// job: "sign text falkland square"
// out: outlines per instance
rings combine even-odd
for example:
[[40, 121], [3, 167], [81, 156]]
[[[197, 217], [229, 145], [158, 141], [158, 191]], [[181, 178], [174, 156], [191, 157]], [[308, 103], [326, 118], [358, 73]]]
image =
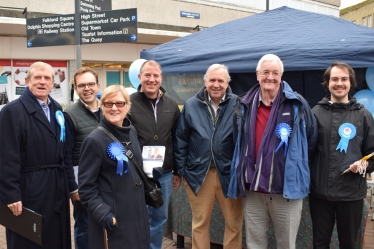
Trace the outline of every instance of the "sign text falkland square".
[[118, 42], [133, 42], [137, 41], [137, 9], [136, 8], [132, 9], [127, 9], [107, 11], [86, 13], [80, 13], [81, 23], [81, 44], [105, 43]]
[[30, 18], [26, 19], [27, 46], [28, 47], [58, 46], [61, 45], [75, 45], [75, 28], [74, 13], [69, 15], [52, 16], [40, 18]]
[[79, 14], [80, 18], [80, 30], [76, 30], [75, 25], [75, 14], [56, 16], [52, 16], [40, 18], [30, 18], [26, 19], [27, 42], [27, 48], [36, 47], [70, 45], [76, 45], [75, 38], [75, 32], [79, 32], [81, 44], [107, 43], [118, 42], [137, 42], [137, 8], [132, 9], [112, 10], [107, 11], [83, 13]]

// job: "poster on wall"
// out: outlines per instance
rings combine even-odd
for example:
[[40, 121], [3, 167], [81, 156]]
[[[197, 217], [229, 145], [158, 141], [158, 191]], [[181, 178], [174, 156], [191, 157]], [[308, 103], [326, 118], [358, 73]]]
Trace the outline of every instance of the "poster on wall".
[[11, 60], [0, 60], [0, 110], [8, 103], [12, 100], [11, 95]]
[[[68, 103], [68, 99], [69, 97], [68, 93], [69, 83], [67, 77], [67, 61], [42, 61], [49, 64], [52, 66], [54, 73], [54, 84], [50, 94], [51, 97], [61, 104]], [[19, 98], [23, 93], [26, 86], [25, 77], [26, 79], [27, 72], [30, 66], [37, 61], [25, 60], [13, 60], [12, 67], [11, 76], [13, 84], [13, 99]]]

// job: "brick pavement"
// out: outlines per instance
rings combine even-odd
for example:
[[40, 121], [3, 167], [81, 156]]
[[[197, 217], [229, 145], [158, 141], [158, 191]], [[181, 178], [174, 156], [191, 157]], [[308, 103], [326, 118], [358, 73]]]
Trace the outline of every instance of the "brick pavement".
[[[366, 222], [366, 226], [364, 240], [364, 245], [363, 249], [374, 249], [374, 222], [372, 221], [372, 217], [373, 209], [371, 209], [370, 208], [368, 217]], [[162, 249], [171, 249], [176, 248], [176, 237], [174, 236], [173, 240], [165, 238], [164, 238], [163, 242]], [[5, 234], [5, 230], [3, 226], [0, 225], [0, 249], [7, 249], [6, 244]], [[185, 249], [191, 249], [191, 242], [190, 238], [185, 238]], [[371, 199], [371, 195], [370, 188], [368, 192], [366, 200], [370, 203]], [[73, 232], [73, 227], [74, 221], [71, 217], [72, 230]], [[73, 234], [72, 236], [72, 242], [73, 240]], [[73, 249], [74, 249], [74, 245], [73, 244]]]

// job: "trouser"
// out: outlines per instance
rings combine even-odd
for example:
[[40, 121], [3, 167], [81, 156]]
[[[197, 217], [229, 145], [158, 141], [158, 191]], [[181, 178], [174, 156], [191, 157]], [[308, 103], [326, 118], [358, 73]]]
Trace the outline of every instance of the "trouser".
[[192, 211], [192, 249], [205, 249], [210, 248], [210, 235], [209, 230], [211, 217], [213, 209], [215, 198], [217, 198], [225, 223], [225, 229], [223, 243], [223, 249], [242, 249], [242, 235], [243, 213], [240, 196], [237, 200], [229, 198], [225, 198], [222, 189], [217, 171], [215, 168], [210, 168], [203, 183], [196, 196], [185, 181], [186, 191]]
[[75, 221], [74, 228], [74, 233], [75, 249], [87, 249], [89, 248], [88, 243], [88, 214], [86, 208], [82, 205], [80, 201], [72, 201], [73, 207], [73, 216]]
[[162, 197], [164, 202], [163, 206], [156, 209], [148, 205], [148, 214], [150, 225], [150, 236], [151, 240], [150, 245], [150, 249], [162, 249], [162, 243], [164, 231], [164, 226], [168, 218], [168, 209], [172, 194], [172, 189], [173, 179], [172, 172], [167, 172], [162, 175], [159, 180], [161, 187], [162, 193]]
[[245, 223], [246, 233], [246, 244], [248, 249], [268, 249], [268, 237], [267, 233], [271, 222], [273, 223], [276, 240], [278, 249], [294, 249], [295, 247], [297, 235], [301, 217], [303, 200], [290, 200], [286, 199], [280, 194], [267, 194], [249, 191], [246, 191], [247, 197], [242, 198]]
[[363, 200], [351, 201], [329, 201], [310, 195], [309, 198], [310, 210], [313, 226], [313, 248], [318, 249], [331, 248], [329, 247], [334, 226], [336, 221], [340, 249], [352, 249], [356, 248], [358, 237], [358, 233], [361, 223], [363, 208]]

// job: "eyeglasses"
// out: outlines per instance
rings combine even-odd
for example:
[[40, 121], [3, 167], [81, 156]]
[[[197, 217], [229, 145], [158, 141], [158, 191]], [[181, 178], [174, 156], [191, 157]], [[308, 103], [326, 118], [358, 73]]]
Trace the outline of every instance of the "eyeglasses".
[[269, 74], [272, 74], [274, 78], [280, 77], [281, 74], [277, 71], [271, 72], [267, 70], [261, 71], [263, 72], [259, 71], [259, 72], [262, 76], [266, 76], [267, 77], [271, 75]]
[[86, 84], [84, 83], [76, 85], [78, 87], [76, 88], [83, 89], [84, 89], [88, 86], [90, 88], [94, 87], [96, 84], [95, 82], [91, 82], [87, 83]]
[[110, 102], [103, 102], [103, 105], [108, 108], [112, 108], [114, 104], [117, 108], [119, 108], [124, 107], [126, 104], [126, 102], [114, 102], [116, 103]]
[[330, 80], [330, 81], [334, 83], [338, 83], [340, 80], [342, 83], [346, 83], [350, 81], [349, 77], [345, 77], [339, 78], [335, 77], [331, 77]]

